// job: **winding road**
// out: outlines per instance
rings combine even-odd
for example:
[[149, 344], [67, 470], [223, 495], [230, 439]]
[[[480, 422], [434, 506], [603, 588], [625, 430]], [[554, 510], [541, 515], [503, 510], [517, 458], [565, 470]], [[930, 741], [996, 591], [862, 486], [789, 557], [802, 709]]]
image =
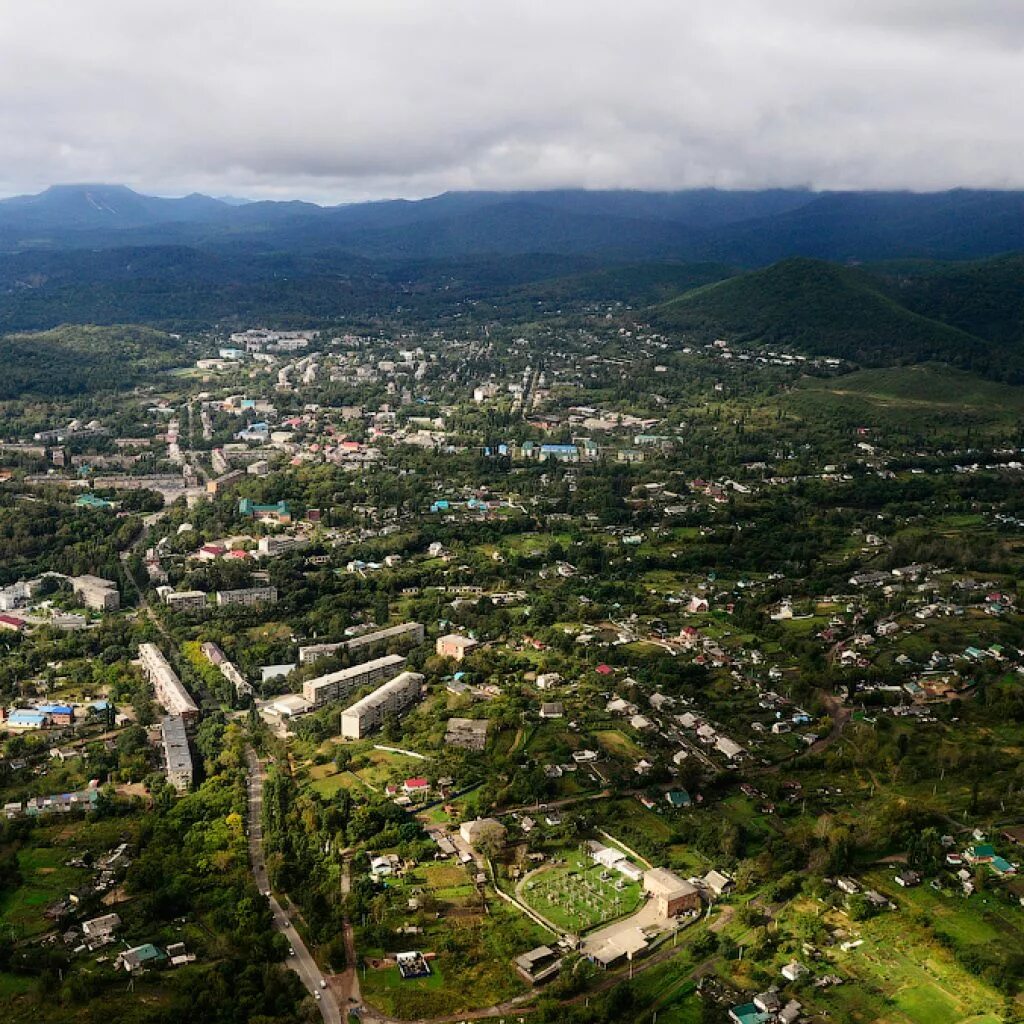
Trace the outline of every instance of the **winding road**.
[[262, 797], [264, 774], [263, 768], [255, 752], [250, 748], [246, 753], [248, 768], [248, 835], [251, 867], [259, 890], [267, 895], [273, 915], [275, 930], [284, 935], [295, 954], [288, 957], [286, 963], [298, 976], [308, 991], [316, 1000], [326, 1024], [341, 1024], [342, 1014], [331, 988], [322, 986], [323, 975], [285, 911], [271, 891], [264, 857], [262, 827]]

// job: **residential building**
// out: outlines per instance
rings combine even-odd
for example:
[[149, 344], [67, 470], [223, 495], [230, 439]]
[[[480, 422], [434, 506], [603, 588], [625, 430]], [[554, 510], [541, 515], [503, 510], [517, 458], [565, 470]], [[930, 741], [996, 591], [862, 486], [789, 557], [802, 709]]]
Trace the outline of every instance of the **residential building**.
[[504, 842], [507, 832], [505, 826], [495, 818], [479, 818], [462, 823], [459, 830], [461, 838], [468, 844], [475, 849], [480, 841], [488, 837], [494, 837], [496, 841]]
[[345, 699], [353, 691], [392, 677], [404, 666], [406, 659], [398, 655], [389, 655], [365, 663], [308, 680], [303, 685], [303, 695], [308, 702], [315, 707], [319, 707], [328, 702]]
[[171, 715], [161, 719], [160, 726], [166, 776], [169, 783], [179, 792], [188, 791], [193, 779], [193, 763], [187, 736], [184, 719], [179, 715]]
[[198, 719], [200, 711], [157, 645], [150, 643], [141, 643], [139, 647], [139, 661], [144, 673], [153, 686], [156, 700], [169, 715], [179, 715], [188, 720]]
[[458, 634], [448, 634], [437, 639], [435, 647], [436, 652], [439, 656], [452, 658], [457, 661], [462, 661], [470, 651], [478, 645], [478, 641]]
[[104, 580], [93, 575], [83, 575], [71, 578], [71, 588], [75, 595], [87, 608], [91, 608], [95, 611], [114, 611], [121, 607], [121, 596], [118, 592], [118, 585], [112, 580]]
[[299, 649], [299, 664], [311, 664], [322, 658], [346, 652], [354, 656], [366, 656], [374, 649], [403, 645], [414, 646], [423, 642], [425, 632], [422, 624], [415, 622], [409, 622], [363, 634], [345, 641], [305, 646]]
[[207, 594], [201, 590], [181, 591], [174, 591], [167, 587], [163, 592], [162, 596], [164, 604], [175, 611], [191, 612], [205, 610], [207, 602]]
[[236, 485], [247, 477], [245, 470], [241, 469], [234, 469], [215, 478], [207, 482], [207, 492], [212, 495], [217, 495]]
[[406, 671], [379, 687], [344, 711], [341, 717], [341, 731], [344, 738], [359, 739], [380, 726], [389, 715], [399, 715], [420, 697], [424, 676], [420, 674]]
[[216, 592], [216, 602], [219, 607], [235, 605], [250, 606], [261, 604], [276, 604], [278, 596], [277, 588], [273, 586], [263, 586]]

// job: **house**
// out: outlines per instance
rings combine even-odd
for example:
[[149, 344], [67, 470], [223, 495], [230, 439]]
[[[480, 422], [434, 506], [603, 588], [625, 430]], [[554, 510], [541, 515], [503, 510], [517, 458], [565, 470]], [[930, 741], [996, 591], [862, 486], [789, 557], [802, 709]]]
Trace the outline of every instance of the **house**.
[[799, 962], [794, 960], [784, 966], [781, 971], [782, 976], [787, 980], [791, 982], [795, 982], [805, 975], [809, 973], [808, 967]]
[[0, 628], [16, 632], [21, 632], [25, 630], [26, 626], [26, 621], [18, 617], [7, 614], [0, 614]]
[[423, 777], [412, 777], [405, 780], [402, 785], [402, 790], [407, 796], [424, 795], [430, 790], [430, 785], [428, 780]]
[[730, 891], [734, 888], [734, 884], [733, 880], [729, 875], [715, 870], [711, 870], [703, 877], [702, 881], [706, 888], [717, 896], [720, 896]]
[[917, 871], [906, 870], [900, 872], [894, 877], [897, 884], [904, 888], [908, 888], [916, 886], [921, 883], [921, 876]]
[[495, 818], [478, 818], [473, 820], [461, 823], [459, 831], [460, 835], [464, 842], [475, 849], [480, 841], [492, 838], [497, 842], [504, 842], [507, 832], [505, 826]]
[[665, 792], [665, 798], [670, 806], [677, 809], [690, 807], [692, 803], [689, 793], [684, 789], [676, 789]]
[[387, 877], [395, 874], [398, 866], [399, 860], [397, 856], [393, 855], [380, 855], [372, 857], [370, 863], [370, 873], [374, 878]]
[[991, 844], [983, 843], [978, 843], [964, 851], [964, 859], [971, 864], [991, 863], [996, 855], [994, 848]]
[[150, 943], [146, 943], [126, 950], [119, 955], [115, 963], [115, 968], [122, 968], [130, 973], [141, 970], [148, 966], [157, 964], [166, 960], [166, 954]]
[[701, 906], [700, 892], [693, 884], [666, 869], [656, 868], [645, 872], [643, 878], [644, 890], [657, 901], [658, 909], [662, 917], [669, 918], [690, 911], [699, 911]]
[[720, 736], [715, 739], [715, 748], [726, 757], [731, 760], [736, 758], [743, 753], [743, 748], [728, 737]]
[[564, 717], [564, 710], [563, 705], [559, 702], [544, 702], [541, 706], [539, 714], [542, 719], [558, 719]]

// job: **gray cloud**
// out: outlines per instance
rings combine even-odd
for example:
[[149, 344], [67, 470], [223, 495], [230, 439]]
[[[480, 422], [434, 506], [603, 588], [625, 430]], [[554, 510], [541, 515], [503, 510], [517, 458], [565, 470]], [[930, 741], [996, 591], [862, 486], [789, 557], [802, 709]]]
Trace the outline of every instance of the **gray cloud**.
[[1024, 6], [1013, 0], [631, 0], [243, 0], [89, 0], [3, 0], [0, 64], [0, 193], [32, 190], [55, 181], [119, 181], [168, 195], [194, 190], [336, 201], [392, 195], [423, 195], [450, 188], [762, 186], [877, 187], [1024, 186], [1018, 155], [1024, 138], [1018, 95], [1024, 63]]

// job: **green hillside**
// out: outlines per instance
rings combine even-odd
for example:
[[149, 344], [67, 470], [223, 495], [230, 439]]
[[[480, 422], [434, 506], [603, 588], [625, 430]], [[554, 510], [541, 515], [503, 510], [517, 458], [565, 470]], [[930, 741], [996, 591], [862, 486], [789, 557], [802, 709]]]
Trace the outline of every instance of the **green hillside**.
[[64, 325], [45, 332], [0, 336], [0, 361], [6, 370], [0, 381], [0, 400], [21, 397], [42, 397], [69, 396], [110, 389], [114, 390], [132, 387], [151, 372], [181, 365], [185, 358], [182, 343], [171, 335], [141, 326], [120, 326]]
[[911, 310], [892, 296], [884, 281], [864, 271], [800, 257], [689, 292], [652, 310], [652, 321], [663, 328], [690, 332], [700, 338], [725, 337], [737, 343], [755, 342], [789, 348], [811, 355], [835, 355], [869, 367], [935, 361], [1006, 379], [1022, 380], [1020, 354], [999, 352], [991, 342]]
[[911, 310], [1001, 345], [1020, 346], [1024, 339], [1024, 255], [1013, 254], [985, 260], [949, 263], [883, 264], [871, 269], [883, 280], [890, 295]]

